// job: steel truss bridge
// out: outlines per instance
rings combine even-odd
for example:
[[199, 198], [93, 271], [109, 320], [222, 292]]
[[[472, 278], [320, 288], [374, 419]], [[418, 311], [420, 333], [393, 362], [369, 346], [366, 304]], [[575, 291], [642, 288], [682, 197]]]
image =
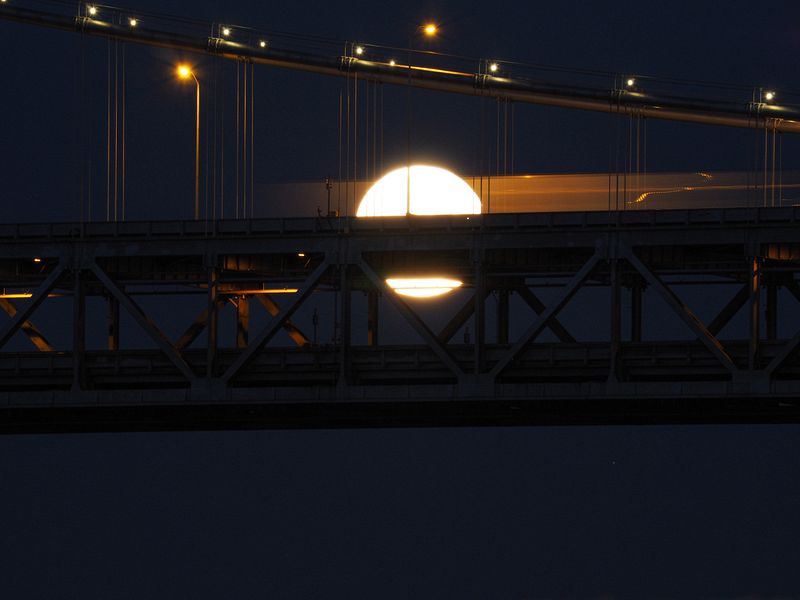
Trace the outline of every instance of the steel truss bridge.
[[[786, 289], [800, 302], [800, 207], [719, 210], [591, 212], [354, 219], [305, 218], [204, 222], [197, 221], [0, 225], [0, 285], [29, 293], [4, 293], [0, 305], [7, 316], [0, 324], [0, 432], [34, 432], [241, 428], [646, 423], [800, 422], [800, 326], [779, 311], [778, 288]], [[465, 303], [450, 313], [441, 329], [428, 326], [432, 303], [404, 299], [385, 283], [386, 276], [407, 273], [449, 273], [464, 281]], [[675, 281], [692, 279], [711, 290], [717, 282], [738, 287], [713, 319], [704, 323], [675, 291]], [[580, 302], [580, 310], [610, 327], [603, 341], [578, 339], [559, 318], [579, 291], [589, 286], [602, 291], [608, 302]], [[643, 322], [657, 318], [642, 311], [646, 296], [655, 295], [685, 324], [690, 334], [684, 341], [654, 341], [643, 335]], [[321, 294], [336, 300], [340, 333], [332, 342], [314, 343], [306, 303]], [[71, 347], [55, 348], [46, 329], [36, 326], [37, 316], [52, 302], [69, 302]], [[170, 338], [145, 308], [142, 296], [186, 320], [184, 334]], [[381, 318], [391, 310], [403, 317], [417, 341], [400, 343], [379, 336]], [[746, 313], [749, 335], [733, 340], [719, 334], [741, 310]], [[522, 327], [510, 327], [509, 297], [514, 295], [531, 309]], [[87, 347], [87, 319], [108, 324], [102, 348]], [[129, 314], [148, 343], [133, 343], [120, 333], [120, 313]], [[204, 308], [196, 316], [177, 308], [175, 294], [200, 294]], [[220, 343], [220, 317], [235, 313], [235, 342]], [[353, 296], [366, 295], [366, 319], [353, 319]], [[251, 312], [256, 305], [271, 316], [264, 326], [250, 327]], [[24, 336], [32, 351], [10, 349]], [[353, 337], [366, 331], [366, 343], [354, 344]], [[296, 289], [296, 293], [273, 295], [269, 290]], [[543, 282], [552, 287], [546, 302], [542, 297]], [[456, 338], [467, 324], [471, 337]]]

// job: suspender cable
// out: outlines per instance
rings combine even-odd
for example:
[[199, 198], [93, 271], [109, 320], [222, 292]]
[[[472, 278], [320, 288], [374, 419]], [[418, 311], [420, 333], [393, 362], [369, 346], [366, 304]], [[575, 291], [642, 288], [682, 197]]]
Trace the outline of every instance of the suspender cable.
[[242, 66], [243, 74], [242, 103], [243, 110], [242, 115], [242, 158], [241, 162], [242, 166], [242, 171], [241, 175], [242, 181], [242, 218], [247, 218], [247, 204], [248, 200], [247, 185], [247, 174], [248, 170], [247, 166], [248, 158], [247, 152], [248, 130], [248, 65], [245, 61]]
[[124, 222], [126, 215], [126, 48], [123, 41], [121, 50], [122, 64], [121, 92], [122, 96], [121, 100], [122, 106], [122, 120], [121, 145], [122, 149], [121, 164], [122, 177], [121, 178], [121, 196], [122, 200], [121, 209], [121, 217]]
[[240, 89], [241, 85], [240, 80], [240, 62], [236, 61], [236, 110], [235, 133], [235, 149], [236, 147], [235, 159], [235, 218], [239, 219], [239, 209], [240, 197], [239, 193], [240, 177], [240, 167], [239, 163], [240, 149]]
[[250, 218], [254, 217], [254, 203], [255, 199], [254, 194], [254, 125], [255, 124], [254, 117], [255, 104], [254, 97], [254, 84], [255, 80], [254, 75], [254, 63], [250, 63], [250, 68], [251, 72], [250, 77], [250, 91], [251, 95], [250, 100], [250, 182]]
[[107, 47], [107, 137], [106, 160], [106, 221], [110, 221], [111, 209], [111, 51], [112, 39], [109, 37]]

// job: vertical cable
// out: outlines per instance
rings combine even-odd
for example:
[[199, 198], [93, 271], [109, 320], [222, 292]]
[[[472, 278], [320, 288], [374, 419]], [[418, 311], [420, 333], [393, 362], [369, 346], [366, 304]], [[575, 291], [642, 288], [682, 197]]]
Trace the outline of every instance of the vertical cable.
[[112, 42], [110, 37], [107, 41], [107, 134], [106, 169], [106, 221], [110, 221], [111, 183], [111, 46]]
[[643, 183], [644, 193], [647, 193], [649, 190], [647, 182], [647, 119], [645, 116], [643, 119]]
[[370, 82], [368, 79], [365, 84], [364, 115], [364, 129], [365, 141], [364, 150], [365, 154], [364, 165], [365, 173], [364, 178], [369, 179], [369, 163], [370, 123]]
[[114, 158], [114, 191], [113, 195], [114, 201], [113, 211], [114, 221], [118, 221], [118, 208], [119, 156], [118, 152], [119, 146], [119, 44], [119, 40], [115, 40], [114, 43], [114, 150], [113, 154]]
[[479, 143], [479, 149], [478, 156], [479, 166], [478, 168], [480, 180], [479, 197], [481, 200], [483, 207], [485, 204], [483, 190], [483, 178], [485, 167], [485, 147], [487, 138], [486, 131], [486, 101], [484, 96], [479, 99], [479, 118], [480, 122]]
[[211, 173], [209, 173], [209, 160], [211, 152], [211, 120], [212, 110], [211, 105], [214, 100], [213, 86], [210, 94], [208, 92], [208, 85], [214, 86], [213, 82], [206, 80], [205, 88], [206, 92], [206, 100], [203, 104], [203, 124], [206, 134], [203, 144], [205, 148], [205, 156], [203, 164], [203, 220], [207, 225], [210, 213], [209, 208], [209, 202], [213, 203], [213, 195], [210, 191], [209, 184], [211, 181]]
[[213, 61], [212, 90], [211, 101], [212, 105], [211, 112], [211, 118], [213, 121], [213, 125], [211, 157], [212, 170], [211, 175], [211, 189], [212, 219], [216, 221], [217, 215], [217, 205], [216, 201], [217, 195], [217, 144], [218, 122], [218, 113], [217, 109], [218, 103], [218, 58], [215, 57]]
[[122, 204], [121, 217], [124, 222], [126, 215], [126, 47], [124, 42], [121, 43], [122, 61], [122, 136], [122, 148], [121, 167], [122, 171], [121, 184], [121, 190]]
[[220, 96], [220, 109], [219, 113], [220, 125], [220, 215], [219, 219], [224, 219], [224, 211], [225, 205], [224, 201], [225, 183], [224, 170], [225, 160], [225, 111], [226, 73], [225, 66], [219, 58], [220, 64], [221, 77], [222, 81]]
[[252, 219], [254, 216], [254, 134], [254, 110], [255, 106], [254, 101], [254, 63], [251, 62], [250, 67], [251, 71], [250, 80], [251, 99], [250, 102], [250, 201], [251, 205], [250, 216]]
[[509, 103], [508, 99], [505, 99], [504, 106], [504, 123], [503, 146], [503, 175], [507, 177], [508, 171], [508, 150], [509, 116]]
[[242, 66], [243, 68], [243, 95], [242, 100], [243, 104], [242, 139], [242, 218], [247, 218], [247, 213], [248, 195], [247, 191], [248, 171], [247, 165], [248, 161], [248, 111], [248, 65], [245, 61]]
[[764, 140], [763, 145], [764, 149], [763, 153], [764, 157], [763, 166], [763, 206], [766, 207], [767, 205], [767, 183], [768, 161], [768, 126], [765, 122], [764, 131]]
[[235, 218], [239, 219], [239, 178], [240, 174], [239, 163], [239, 157], [240, 149], [239, 145], [240, 119], [240, 86], [240, 64], [238, 60], [236, 63], [236, 106], [235, 137], [235, 146], [236, 150], [235, 159]]
[[641, 181], [640, 177], [641, 173], [641, 121], [642, 119], [641, 114], [637, 114], [636, 123], [636, 166], [635, 189], [634, 197], [636, 202], [638, 202], [641, 192]]
[[81, 223], [83, 223], [85, 218], [85, 197], [87, 166], [86, 161], [87, 158], [86, 153], [87, 148], [86, 137], [84, 133], [87, 125], [86, 94], [85, 63], [85, 38], [82, 32], [80, 37], [79, 70], [79, 90], [78, 97], [80, 120], [80, 125], [78, 131], [80, 146], [80, 161], [79, 200], [80, 206], [79, 210]]
[[358, 75], [357, 71], [354, 75], [354, 92], [353, 137], [353, 143], [354, 147], [353, 152], [353, 210], [348, 214], [355, 215], [355, 207], [357, 190], [358, 174], [358, 94], [359, 88]]
[[225, 158], [225, 104], [226, 76], [225, 65], [220, 62], [220, 67], [222, 82], [220, 95], [221, 103], [219, 114], [220, 122], [220, 219], [224, 219], [224, 210], [225, 206], [224, 202], [225, 182], [224, 172]]
[[338, 174], [337, 197], [337, 216], [341, 216], [342, 177], [342, 117], [343, 119], [342, 110], [342, 93], [340, 88], [338, 100]]
[[783, 179], [782, 156], [782, 147], [783, 135], [780, 131], [777, 136], [779, 136], [778, 143], [779, 170], [779, 206], [783, 207]]
[[350, 103], [350, 72], [348, 71], [346, 78], [347, 89], [346, 98], [346, 142], [345, 146], [346, 150], [345, 157], [345, 171], [346, 175], [345, 180], [345, 216], [349, 216], [349, 194], [350, 172], [350, 134], [351, 130], [350, 123], [351, 112]]
[[772, 156], [771, 193], [771, 204], [774, 208], [775, 204], [775, 189], [776, 167], [776, 148], [777, 136], [776, 127], [777, 123], [776, 120], [773, 120], [772, 141]]
[[511, 175], [514, 176], [515, 174], [515, 104], [513, 101], [511, 104]]

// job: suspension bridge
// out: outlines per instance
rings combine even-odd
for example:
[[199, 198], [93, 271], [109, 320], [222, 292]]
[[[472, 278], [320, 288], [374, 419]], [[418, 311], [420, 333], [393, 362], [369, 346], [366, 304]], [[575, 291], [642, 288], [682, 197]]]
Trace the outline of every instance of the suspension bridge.
[[[126, 220], [123, 151], [112, 145], [110, 99], [105, 220], [0, 224], [0, 374], [0, 430], [5, 433], [139, 430], [664, 423], [779, 423], [800, 421], [799, 320], [800, 208], [790, 199], [800, 180], [781, 166], [780, 135], [800, 133], [800, 110], [769, 89], [755, 87], [745, 99], [663, 94], [637, 77], [616, 74], [608, 86], [565, 83], [557, 71], [531, 76], [524, 65], [492, 59], [469, 59], [354, 42], [304, 41], [230, 24], [179, 21], [164, 16], [90, 5], [47, 3], [44, 9], [3, 1], [0, 19], [130, 43], [191, 51], [237, 62], [243, 81], [256, 65], [279, 67], [344, 78], [356, 86], [370, 82], [497, 99], [499, 103], [529, 103], [600, 112], [628, 118], [630, 139], [639, 139], [642, 119], [661, 119], [754, 130], [763, 142], [758, 168], [748, 173], [650, 174], [629, 157], [624, 173], [547, 179], [496, 172], [466, 180], [482, 202], [483, 214], [357, 218], [354, 205], [372, 182], [357, 169], [315, 190], [318, 215], [254, 218], [253, 126], [237, 131], [236, 202], [233, 217], [225, 220], [216, 182], [204, 207], [200, 200], [200, 139], [198, 133], [194, 220]], [[442, 298], [423, 302], [402, 296], [386, 282], [392, 275], [442, 276], [455, 276], [462, 285]], [[244, 82], [241, 96], [242, 124], [252, 117], [252, 91]], [[378, 171], [378, 144], [372, 143], [372, 169]]]

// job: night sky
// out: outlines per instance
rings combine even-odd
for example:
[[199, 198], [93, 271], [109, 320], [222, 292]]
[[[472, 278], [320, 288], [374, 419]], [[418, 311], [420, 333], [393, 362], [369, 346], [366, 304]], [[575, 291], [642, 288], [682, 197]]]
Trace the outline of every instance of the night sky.
[[[0, 598], [284, 597], [665, 598], [800, 597], [797, 539], [800, 529], [800, 430], [795, 426], [535, 428], [21, 436], [0, 438]], [[738, 0], [722, 4], [703, 0], [638, 3], [425, 2], [383, 3], [139, 2], [140, 8], [234, 24], [403, 47], [417, 24], [430, 19], [441, 24], [442, 36], [431, 49], [460, 55], [773, 88], [784, 94], [799, 90], [797, 59], [800, 52], [800, 6], [787, 0], [763, 6]], [[105, 84], [105, 41], [0, 21], [3, 80], [0, 109], [1, 222], [79, 219], [76, 167], [84, 143], [95, 160], [93, 214], [104, 216]], [[131, 218], [188, 218], [193, 170], [193, 93], [173, 77], [174, 64], [190, 58], [167, 50], [128, 48], [128, 198]], [[339, 80], [258, 67], [256, 83], [256, 184], [322, 180], [336, 171]], [[527, 106], [518, 108], [516, 172], [606, 172], [612, 127], [609, 116]], [[475, 171], [481, 104], [474, 99], [413, 92], [414, 153], [465, 174]], [[652, 123], [649, 160], [653, 170], [742, 170], [753, 166], [754, 133], [696, 126]], [[386, 163], [405, 159], [406, 90], [387, 88]], [[799, 141], [786, 138], [784, 167], [800, 167]], [[82, 52], [90, 74], [84, 90], [76, 83]], [[256, 208], [262, 216], [281, 211], [270, 198]], [[198, 72], [208, 77], [214, 61], [198, 58]]]

